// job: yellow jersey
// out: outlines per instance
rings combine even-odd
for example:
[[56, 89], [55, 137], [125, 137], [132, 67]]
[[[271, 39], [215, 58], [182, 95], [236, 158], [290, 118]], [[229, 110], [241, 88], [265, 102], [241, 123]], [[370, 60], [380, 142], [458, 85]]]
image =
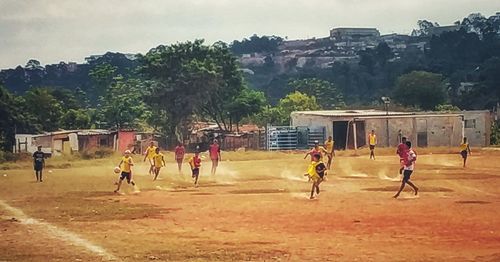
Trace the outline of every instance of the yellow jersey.
[[132, 157], [128, 157], [124, 156], [122, 158], [122, 171], [128, 173], [132, 172], [131, 171], [131, 166], [133, 166], [133, 162]]
[[369, 137], [369, 144], [372, 145], [376, 145], [377, 143], [377, 139], [375, 134], [372, 135], [370, 132]]
[[146, 150], [145, 155], [146, 153], [146, 157], [149, 159], [152, 159], [156, 153], [155, 152], [155, 151], [157, 147], [155, 146], [149, 146]]
[[316, 171], [316, 166], [320, 163], [322, 162], [320, 161], [312, 161], [308, 168], [307, 173], [312, 179], [313, 177], [318, 176], [317, 172]]
[[156, 152], [154, 156], [153, 155], [154, 166], [158, 168], [163, 167], [164, 155], [161, 153], [156, 154]]
[[330, 141], [326, 140], [328, 141], [325, 141], [324, 146], [325, 144], [325, 148], [328, 154], [332, 153], [334, 145], [334, 140]]
[[469, 146], [469, 144], [467, 143], [462, 143], [460, 146], [460, 151], [467, 151]]

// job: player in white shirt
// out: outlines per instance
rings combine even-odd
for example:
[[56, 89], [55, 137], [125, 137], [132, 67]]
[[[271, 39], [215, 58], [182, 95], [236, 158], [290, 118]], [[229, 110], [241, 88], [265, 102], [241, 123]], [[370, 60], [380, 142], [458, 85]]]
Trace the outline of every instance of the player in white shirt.
[[411, 147], [411, 142], [407, 140], [406, 144], [408, 147], [408, 154], [405, 160], [404, 167], [402, 184], [399, 190], [394, 196], [394, 198], [397, 198], [405, 187], [405, 183], [412, 187], [416, 196], [418, 193], [418, 187], [413, 184], [410, 180], [410, 178], [414, 170], [415, 164], [417, 157], [416, 153], [415, 153]]

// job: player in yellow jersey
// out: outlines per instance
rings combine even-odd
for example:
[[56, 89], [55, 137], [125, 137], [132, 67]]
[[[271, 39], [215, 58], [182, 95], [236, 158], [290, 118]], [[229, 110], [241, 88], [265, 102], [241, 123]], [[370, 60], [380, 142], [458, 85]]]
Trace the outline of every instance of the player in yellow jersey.
[[147, 147], [145, 152], [144, 153], [144, 162], [148, 159], [150, 165], [149, 174], [153, 175], [155, 174], [154, 169], [154, 164], [153, 157], [155, 154], [156, 147], [153, 141], [151, 141], [150, 144], [151, 145]]
[[463, 143], [460, 144], [460, 153], [463, 159], [463, 166], [465, 169], [466, 165], [467, 157], [471, 154], [471, 150], [470, 149], [469, 144], [466, 137], [463, 138]]
[[371, 132], [368, 136], [369, 145], [370, 151], [370, 159], [372, 159], [372, 157], [375, 161], [375, 156], [374, 151], [378, 141], [377, 142], [377, 137], [374, 130], [371, 130]]
[[326, 142], [325, 140], [324, 147], [326, 152], [327, 160], [327, 169], [330, 170], [333, 158], [335, 155], [334, 147], [334, 143], [335, 143], [332, 137], [333, 136], [329, 136], [327, 140]]
[[132, 179], [132, 167], [134, 164], [132, 159], [130, 150], [126, 150], [123, 157], [122, 157], [121, 161], [118, 166], [121, 167], [121, 174], [117, 183], [117, 189], [113, 192], [117, 193], [119, 192], [123, 179], [127, 179], [127, 183], [130, 184], [135, 187], [135, 183]]
[[312, 157], [313, 160], [309, 166], [307, 172], [304, 176], [308, 176], [313, 182], [311, 190], [310, 199], [314, 199], [314, 193], [316, 190], [316, 194], [319, 195], [320, 191], [319, 186], [323, 180], [325, 175], [326, 175], [326, 167], [322, 161], [320, 159], [320, 154], [314, 154]]
[[165, 166], [166, 164], [164, 160], [164, 156], [161, 152], [160, 154], [160, 148], [158, 147], [157, 146], [155, 150], [155, 154], [153, 157], [154, 167], [154, 171], [155, 175], [154, 180], [156, 180], [159, 174], [161, 167]]

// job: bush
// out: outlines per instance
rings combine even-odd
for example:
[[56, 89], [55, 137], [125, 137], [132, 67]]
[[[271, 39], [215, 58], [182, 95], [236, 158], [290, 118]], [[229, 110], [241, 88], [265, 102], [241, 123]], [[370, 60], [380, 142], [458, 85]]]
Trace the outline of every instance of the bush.
[[498, 123], [494, 121], [492, 124], [491, 130], [490, 143], [492, 145], [500, 145], [500, 123]]
[[11, 162], [21, 161], [30, 160], [31, 158], [31, 154], [27, 153], [14, 153], [6, 151], [0, 151], [0, 163]]
[[91, 149], [86, 150], [81, 153], [81, 158], [86, 159], [97, 159], [104, 158], [110, 156], [114, 154], [114, 150], [111, 148], [103, 148], [105, 147], [101, 148]]

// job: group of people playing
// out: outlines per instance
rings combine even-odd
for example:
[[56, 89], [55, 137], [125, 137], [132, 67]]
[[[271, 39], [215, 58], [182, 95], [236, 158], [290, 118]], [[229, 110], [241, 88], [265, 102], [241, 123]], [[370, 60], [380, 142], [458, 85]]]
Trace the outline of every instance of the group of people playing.
[[[153, 176], [153, 180], [157, 180], [162, 167], [166, 166], [165, 157], [160, 151], [160, 147], [156, 146], [154, 141], [151, 141], [149, 146], [145, 149], [143, 162], [148, 161], [150, 165], [149, 174]], [[132, 168], [134, 165], [130, 150], [126, 150], [120, 162], [115, 170], [120, 173], [118, 182], [116, 183], [117, 187], [115, 193], [119, 192], [122, 182], [126, 179], [127, 183], [135, 187], [135, 183], [132, 179]], [[192, 178], [196, 187], [198, 186], [198, 182], [201, 165], [200, 151], [199, 146], [197, 146], [195, 152], [188, 160], [191, 170]], [[217, 140], [215, 138], [209, 148], [209, 153], [212, 164], [211, 174], [215, 175], [220, 159], [221, 161], [221, 151]], [[175, 149], [175, 160], [178, 166], [178, 172], [182, 173], [182, 167], [185, 157], [186, 151], [184, 145], [179, 142]]]
[[[305, 154], [304, 159], [310, 156], [311, 162], [304, 176], [307, 176], [312, 183], [310, 199], [315, 199], [314, 193], [319, 196], [320, 190], [319, 186], [326, 178], [328, 171], [332, 168], [333, 157], [335, 156], [334, 141], [330, 135], [324, 143], [324, 146], [320, 146], [319, 141], [315, 141], [314, 147]], [[402, 137], [401, 142], [397, 147], [396, 153], [399, 157], [400, 161], [400, 166], [399, 173], [402, 177], [402, 183], [394, 198], [398, 198], [407, 183], [414, 190], [414, 194], [418, 195], [419, 188], [410, 180], [411, 176], [414, 171], [417, 154], [412, 148], [412, 144], [406, 137]], [[161, 170], [166, 164], [164, 155], [160, 151], [160, 149], [152, 140], [144, 153], [144, 161], [148, 160], [150, 165], [149, 172], [153, 177], [153, 180], [157, 180]], [[120, 173], [119, 179], [116, 183], [117, 187], [115, 191], [119, 193], [123, 180], [135, 187], [135, 183], [132, 179], [132, 168], [134, 165], [130, 150], [126, 150], [119, 164], [115, 169], [115, 172]], [[196, 187], [198, 186], [198, 182], [202, 160], [198, 145], [193, 155], [189, 158], [188, 162], [190, 166], [192, 178]], [[33, 153], [34, 168], [37, 182], [43, 182], [43, 177], [42, 173], [45, 166], [45, 155], [42, 150], [42, 146], [38, 146], [38, 150]], [[221, 150], [217, 140], [214, 138], [208, 150], [212, 165], [211, 174], [214, 175], [221, 160]], [[178, 165], [178, 172], [182, 173], [182, 167], [186, 152], [184, 145], [179, 142], [175, 149], [175, 160]], [[467, 157], [471, 152], [466, 136], [460, 146], [460, 153], [463, 159], [463, 167], [466, 166]], [[373, 129], [368, 137], [370, 152], [370, 159], [375, 159], [375, 155], [374, 150], [377, 143], [377, 138]], [[326, 165], [323, 161], [324, 156], [327, 157]]]
[[[319, 196], [320, 190], [319, 185], [326, 179], [327, 173], [331, 168], [333, 157], [335, 156], [334, 143], [332, 136], [329, 136], [327, 141], [325, 141], [324, 146], [320, 146], [318, 141], [315, 141], [315, 145], [311, 150], [307, 152], [304, 158], [311, 157], [311, 162], [304, 177], [305, 176], [309, 177], [309, 181], [312, 181], [312, 186], [310, 195], [310, 199], [315, 199], [314, 193]], [[410, 179], [414, 171], [417, 154], [412, 148], [412, 144], [406, 137], [402, 137], [400, 143], [397, 147], [396, 153], [399, 157], [400, 165], [399, 173], [401, 177], [401, 185], [398, 191], [393, 197], [397, 199], [407, 183], [414, 191], [414, 195], [418, 195], [419, 189]], [[377, 143], [377, 138], [374, 130], [373, 130], [368, 134], [368, 138], [370, 153], [370, 159], [376, 160], [374, 151]], [[463, 167], [467, 166], [466, 165], [467, 156], [471, 154], [471, 151], [466, 136], [460, 146], [460, 153], [463, 159]], [[327, 155], [327, 166], [323, 162], [323, 155]]]

